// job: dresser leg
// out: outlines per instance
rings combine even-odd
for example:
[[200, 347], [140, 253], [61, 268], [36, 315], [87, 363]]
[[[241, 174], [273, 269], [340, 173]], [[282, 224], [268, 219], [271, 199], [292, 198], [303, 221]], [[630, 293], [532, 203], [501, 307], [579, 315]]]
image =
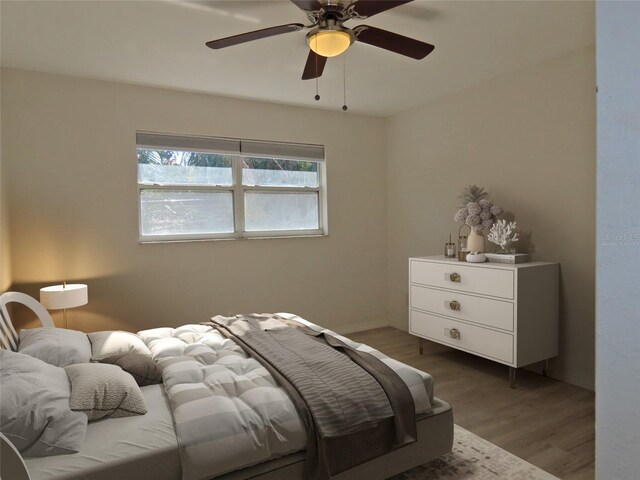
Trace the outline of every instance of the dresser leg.
[[423, 353], [424, 339], [420, 337], [418, 338], [419, 342], [419, 354], [422, 355]]
[[510, 388], [515, 389], [515, 384], [517, 368], [509, 367], [509, 382]]
[[543, 362], [543, 364], [542, 375], [546, 377], [548, 376], [549, 364], [549, 359], [545, 359]]

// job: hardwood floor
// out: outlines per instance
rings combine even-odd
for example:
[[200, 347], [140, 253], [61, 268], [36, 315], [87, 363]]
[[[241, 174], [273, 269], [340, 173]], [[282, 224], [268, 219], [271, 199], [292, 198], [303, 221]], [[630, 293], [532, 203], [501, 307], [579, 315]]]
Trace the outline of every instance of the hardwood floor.
[[431, 374], [435, 384], [435, 395], [452, 404], [455, 422], [462, 427], [564, 480], [594, 480], [595, 431], [594, 426], [595, 396], [593, 392], [521, 369], [517, 371], [516, 389], [508, 388], [508, 367], [425, 340], [424, 355], [418, 354], [418, 339], [403, 331], [390, 327], [386, 327], [347, 335], [353, 340], [367, 344], [394, 358]]

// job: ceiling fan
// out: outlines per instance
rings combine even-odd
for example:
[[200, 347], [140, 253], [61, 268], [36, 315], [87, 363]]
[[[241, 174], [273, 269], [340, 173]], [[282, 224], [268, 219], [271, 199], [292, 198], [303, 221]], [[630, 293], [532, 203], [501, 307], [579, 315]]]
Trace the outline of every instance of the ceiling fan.
[[339, 55], [345, 51], [356, 41], [371, 45], [415, 59], [422, 59], [435, 49], [433, 45], [385, 30], [366, 25], [358, 25], [352, 29], [343, 25], [347, 21], [353, 19], [365, 19], [398, 6], [408, 3], [414, 0], [290, 0], [305, 12], [311, 24], [306, 26], [297, 22], [263, 29], [206, 42], [207, 46], [213, 49], [219, 49], [251, 41], [286, 33], [309, 29], [306, 38], [310, 49], [302, 77], [303, 80], [317, 78], [322, 75], [327, 58]]

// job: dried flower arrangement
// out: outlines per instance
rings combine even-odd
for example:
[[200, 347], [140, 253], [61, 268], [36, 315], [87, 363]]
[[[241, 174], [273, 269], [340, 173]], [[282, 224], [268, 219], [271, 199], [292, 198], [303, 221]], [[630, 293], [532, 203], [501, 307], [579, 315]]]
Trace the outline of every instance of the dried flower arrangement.
[[491, 228], [487, 237], [488, 240], [495, 244], [500, 246], [502, 250], [505, 250], [510, 243], [515, 242], [519, 240], [519, 234], [515, 231], [518, 224], [514, 221], [508, 223], [503, 219], [497, 221]]
[[463, 205], [454, 217], [455, 221], [460, 224], [465, 224], [469, 226], [477, 233], [490, 229], [497, 220], [497, 216], [503, 212], [502, 208], [486, 198], [488, 195], [483, 189], [474, 185], [465, 188], [462, 193], [458, 198], [462, 200]]
[[475, 185], [469, 186], [464, 188], [461, 194], [457, 198], [461, 200], [461, 207], [459, 208], [464, 208], [467, 204], [471, 202], [476, 203], [488, 196], [488, 193], [484, 191], [484, 188], [480, 187]]

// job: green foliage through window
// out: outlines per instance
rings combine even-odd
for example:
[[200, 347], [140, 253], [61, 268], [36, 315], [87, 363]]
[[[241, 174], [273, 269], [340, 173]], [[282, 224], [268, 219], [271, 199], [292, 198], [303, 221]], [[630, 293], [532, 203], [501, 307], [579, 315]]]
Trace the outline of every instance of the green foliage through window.
[[187, 166], [214, 167], [225, 167], [227, 168], [231, 166], [231, 161], [226, 154], [192, 152], [185, 151], [148, 149], [138, 148], [138, 164], [168, 165]]
[[248, 169], [271, 170], [295, 171], [318, 172], [318, 164], [315, 162], [291, 160], [287, 160], [270, 158], [247, 157], [243, 159], [243, 167]]

